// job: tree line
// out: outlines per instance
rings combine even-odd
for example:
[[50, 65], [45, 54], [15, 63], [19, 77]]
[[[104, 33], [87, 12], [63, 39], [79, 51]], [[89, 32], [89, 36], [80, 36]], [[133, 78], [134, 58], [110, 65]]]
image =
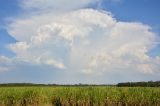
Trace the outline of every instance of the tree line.
[[0, 87], [10, 87], [14, 86], [12, 87], [19, 86], [65, 86], [69, 87], [72, 86], [70, 87], [74, 86], [72, 87], [76, 86], [74, 87], [78, 86], [82, 87], [89, 86], [117, 86], [115, 85], [102, 84], [96, 85], [98, 84], [81, 84], [83, 83], [75, 84], [42, 84], [28, 83], [2, 83], [1, 82]]
[[147, 82], [129, 82], [119, 83], [118, 82], [117, 87], [160, 87], [160, 81], [149, 81]]
[[28, 83], [6, 83], [0, 84], [0, 87], [10, 87], [14, 86], [12, 87], [17, 86], [79, 86], [83, 87], [88, 86], [110, 86], [125, 87], [160, 87], [160, 81], [149, 81], [147, 82], [127, 82], [119, 83], [114, 85], [113, 83], [113, 85], [105, 84], [97, 84], [99, 85], [95, 84], [81, 84], [83, 83], [75, 84], [42, 84]]

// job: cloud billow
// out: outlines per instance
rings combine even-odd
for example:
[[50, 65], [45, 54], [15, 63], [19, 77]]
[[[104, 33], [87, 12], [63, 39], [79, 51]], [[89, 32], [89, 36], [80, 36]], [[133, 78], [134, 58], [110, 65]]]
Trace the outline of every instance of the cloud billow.
[[[19, 42], [9, 45], [9, 47], [16, 55], [12, 61], [14, 61], [14, 64], [17, 68], [16, 61], [24, 61], [30, 64], [37, 65], [45, 66], [47, 65], [64, 71], [69, 81], [73, 81], [77, 78], [76, 82], [84, 80], [89, 83], [93, 81], [101, 83], [107, 80], [115, 78], [116, 74], [122, 75], [122, 74], [130, 76], [140, 74], [139, 78], [145, 75], [160, 75], [159, 70], [160, 61], [160, 57], [152, 57], [147, 53], [153, 48], [153, 44], [156, 40], [156, 35], [151, 31], [151, 27], [143, 24], [139, 22], [125, 22], [119, 21], [112, 17], [111, 12], [85, 8], [87, 9], [79, 9], [60, 13], [55, 16], [52, 12], [35, 15], [31, 16], [27, 19], [18, 19], [8, 26], [8, 32]], [[23, 2], [27, 9], [34, 7], [41, 9], [41, 2], [43, 5], [43, 0], [40, 0], [40, 4], [36, 4], [36, 1]], [[75, 1], [75, 6], [80, 8], [85, 6], [92, 2], [89, 0], [83, 0], [82, 5]], [[53, 3], [49, 0], [47, 2], [48, 4], [50, 1], [55, 7], [61, 5], [60, 1], [52, 0], [56, 2]], [[92, 79], [95, 77], [101, 77], [100, 80]], [[48, 6], [43, 8], [51, 7], [49, 3]], [[76, 77], [70, 78], [75, 75]], [[118, 80], [122, 80], [121, 78]], [[81, 78], [86, 77], [83, 79]]]

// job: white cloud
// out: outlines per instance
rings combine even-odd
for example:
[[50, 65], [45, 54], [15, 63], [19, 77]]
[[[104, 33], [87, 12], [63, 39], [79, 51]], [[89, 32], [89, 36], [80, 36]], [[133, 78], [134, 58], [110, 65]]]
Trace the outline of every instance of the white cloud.
[[10, 70], [11, 66], [11, 60], [8, 58], [4, 56], [0, 56], [0, 72], [5, 72]]
[[[13, 34], [12, 34], [17, 40], [22, 41], [11, 45], [11, 49], [17, 54], [17, 57], [23, 57], [23, 59], [27, 59], [33, 62], [46, 61], [46, 64], [52, 65], [53, 64], [57, 67], [61, 68], [68, 67], [67, 70], [76, 70], [82, 72], [93, 74], [101, 74], [106, 71], [119, 70], [129, 70], [130, 68], [134, 68], [134, 71], [145, 73], [154, 73], [153, 64], [154, 59], [147, 54], [150, 50], [152, 48], [152, 44], [155, 40], [155, 35], [150, 31], [150, 27], [141, 23], [121, 22], [117, 22], [112, 16], [109, 12], [99, 11], [91, 9], [83, 9], [71, 12], [58, 16], [55, 17], [50, 15], [46, 18], [50, 20], [50, 22], [48, 22], [41, 20], [43, 16], [38, 16], [32, 17], [27, 20], [20, 20], [19, 24], [19, 20], [10, 25], [14, 28], [10, 30]], [[29, 36], [26, 35], [26, 30], [23, 29], [33, 28], [31, 26], [36, 30], [29, 32]], [[26, 26], [23, 24], [25, 23], [29, 24]], [[36, 23], [33, 21], [37, 19]], [[30, 21], [32, 23], [26, 23]], [[19, 29], [18, 31], [13, 29]], [[63, 55], [65, 55], [66, 61]], [[54, 60], [50, 60], [51, 57]], [[41, 24], [39, 27], [39, 22]], [[21, 31], [21, 34], [18, 32]], [[61, 55], [58, 54], [61, 52]], [[154, 68], [156, 70], [158, 68]], [[64, 51], [67, 50], [67, 52]]]
[[[73, 81], [82, 75], [87, 75], [88, 81], [92, 81], [94, 77], [102, 77], [103, 80], [107, 80], [110, 78], [104, 79], [108, 76], [109, 77], [118, 74], [122, 74], [126, 75], [131, 76], [138, 73], [140, 75], [160, 75], [159, 69], [160, 61], [159, 57], [152, 57], [147, 53], [153, 48], [153, 44], [156, 40], [156, 35], [151, 31], [149, 26], [141, 23], [131, 22], [122, 22], [115, 19], [110, 12], [91, 9], [78, 9], [84, 7], [85, 7], [91, 3], [97, 2], [97, 0], [83, 0], [79, 1], [73, 0], [23, 0], [21, 6], [29, 11], [35, 9], [43, 12], [39, 14], [30, 14], [26, 18], [22, 18], [16, 19], [8, 26], [8, 31], [11, 36], [15, 38], [18, 42], [10, 45], [9, 47], [16, 55], [10, 63], [14, 63], [14, 67], [18, 67], [20, 61], [30, 64], [36, 65], [38, 64], [42, 66], [46, 67], [46, 65], [63, 70], [68, 74], [68, 78]], [[54, 10], [66, 10], [66, 9], [71, 11], [65, 11], [57, 12]], [[7, 67], [0, 67], [1, 70], [6, 70]], [[72, 78], [70, 77], [75, 75], [76, 77]]]
[[50, 65], [57, 68], [64, 69], [65, 69], [65, 68], [64, 64], [60, 62], [55, 60], [51, 55], [51, 57], [47, 56], [50, 55], [46, 53], [48, 52], [47, 50], [45, 53], [41, 53], [41, 50], [38, 50], [37, 46], [34, 46], [32, 43], [28, 44], [25, 42], [17, 42], [14, 44], [10, 44], [9, 47], [15, 54], [16, 52], [16, 58], [14, 58], [14, 61], [18, 62], [21, 61], [34, 64], [43, 64], [41, 65], [45, 64]]
[[65, 69], [65, 68], [64, 64], [60, 63], [61, 62], [56, 62], [56, 61], [52, 59], [48, 59], [46, 62], [46, 64], [50, 65], [54, 65], [53, 66], [61, 69]]
[[17, 54], [18, 56], [22, 56], [22, 57], [26, 54], [27, 50], [29, 47], [29, 45], [25, 42], [16, 42], [15, 44], [11, 44], [10, 46], [11, 50]]
[[43, 11], [48, 10], [46, 11], [51, 10], [57, 10], [55, 11], [60, 10], [65, 10], [78, 9], [89, 5], [90, 4], [94, 3], [99, 0], [79, 0], [81, 1], [73, 0], [22, 0], [21, 7], [25, 9], [31, 9]]

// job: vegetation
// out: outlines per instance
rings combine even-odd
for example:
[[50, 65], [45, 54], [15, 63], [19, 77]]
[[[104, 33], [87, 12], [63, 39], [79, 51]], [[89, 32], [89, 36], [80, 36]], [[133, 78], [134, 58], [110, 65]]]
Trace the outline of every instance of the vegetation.
[[70, 86], [68, 87], [74, 86], [75, 88], [75, 86], [79, 87], [80, 85], [80, 87], [85, 86], [110, 86], [125, 87], [160, 87], [160, 81], [154, 81], [156, 82], [152, 81], [147, 81], [149, 82], [129, 82], [119, 83], [116, 85], [110, 85], [104, 84], [98, 85], [94, 84], [96, 85], [91, 84], [93, 85], [87, 84], [81, 84], [81, 83], [73, 85], [66, 85], [52, 84], [41, 84], [27, 83], [8, 83], [0, 84], [0, 87], [10, 87], [14, 86], [12, 87], [17, 86], [23, 86], [21, 87], [26, 86], [38, 86], [36, 87], [41, 86], [39, 87], [44, 86], [49, 86], [47, 87], [52, 86], [52, 87], [54, 86], [58, 87], [56, 86], [66, 86], [64, 87], [68, 86], [66, 87]]
[[61, 86], [48, 87], [46, 86], [42, 87], [32, 86], [34, 87], [29, 86], [31, 87], [26, 86], [28, 87], [0, 87], [0, 106], [160, 106], [160, 89], [155, 87], [154, 88], [146, 87], [148, 88], [142, 87], [116, 87], [96, 86], [74, 86], [69, 87]]
[[133, 82], [119, 83], [116, 85], [119, 87], [160, 87], [160, 81], [154, 81], [156, 82], [150, 81], [148, 82]]

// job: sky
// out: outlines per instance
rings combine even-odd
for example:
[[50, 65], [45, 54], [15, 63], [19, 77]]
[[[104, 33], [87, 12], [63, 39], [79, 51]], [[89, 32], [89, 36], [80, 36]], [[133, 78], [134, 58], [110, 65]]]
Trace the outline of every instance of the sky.
[[0, 0], [0, 83], [40, 83], [75, 84], [79, 83], [94, 84], [114, 84], [119, 82], [160, 80], [160, 24], [160, 16], [159, 12], [160, 8], [160, 0], [78, 0], [80, 1], [74, 0]]

